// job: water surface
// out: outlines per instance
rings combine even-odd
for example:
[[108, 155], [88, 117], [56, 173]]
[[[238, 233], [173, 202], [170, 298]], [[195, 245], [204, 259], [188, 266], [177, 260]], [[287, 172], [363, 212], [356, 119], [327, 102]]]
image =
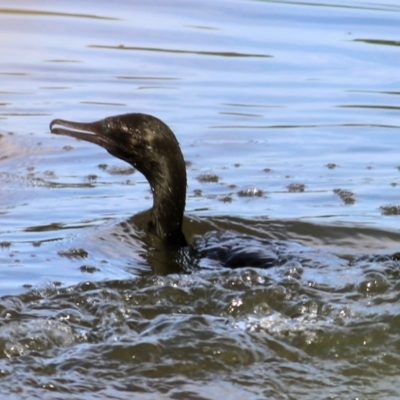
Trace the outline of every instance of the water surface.
[[[79, 5], [57, 1], [28, 1], [0, 2], [1, 51], [0, 78], [0, 181], [1, 187], [0, 268], [0, 392], [8, 398], [211, 399], [219, 398], [330, 399], [396, 399], [399, 391], [399, 258], [400, 172], [399, 139], [400, 82], [398, 73], [400, 6], [394, 2], [352, 1], [313, 2], [265, 1], [170, 2], [156, 1], [88, 1]], [[145, 112], [163, 119], [176, 132], [188, 165], [188, 192], [184, 230], [191, 242], [200, 243], [225, 232], [251, 251], [266, 248], [266, 240], [290, 241], [291, 256], [270, 270], [245, 265], [235, 270], [217, 268], [211, 259], [201, 259], [199, 270], [190, 274], [155, 274], [153, 255], [143, 243], [135, 227], [136, 215], [151, 206], [151, 193], [143, 175], [94, 145], [50, 134], [48, 126], [53, 117], [86, 122], [126, 112]]]

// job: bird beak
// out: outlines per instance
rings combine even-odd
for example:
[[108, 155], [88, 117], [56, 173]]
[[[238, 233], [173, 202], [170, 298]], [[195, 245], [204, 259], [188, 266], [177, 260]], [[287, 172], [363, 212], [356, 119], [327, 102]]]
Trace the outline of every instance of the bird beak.
[[89, 123], [82, 123], [58, 119], [54, 119], [50, 124], [50, 131], [55, 134], [59, 134], [73, 137], [82, 140], [88, 141], [104, 147], [106, 141], [101, 128], [99, 122]]

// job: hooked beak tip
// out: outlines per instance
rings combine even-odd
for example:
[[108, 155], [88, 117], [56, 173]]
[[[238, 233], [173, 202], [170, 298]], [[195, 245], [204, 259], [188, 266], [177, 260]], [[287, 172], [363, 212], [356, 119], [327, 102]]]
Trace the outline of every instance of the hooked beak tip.
[[49, 128], [52, 133], [56, 133], [57, 129], [53, 127], [55, 126], [53, 125], [58, 125], [60, 124], [60, 120], [59, 119], [55, 119], [50, 122]]

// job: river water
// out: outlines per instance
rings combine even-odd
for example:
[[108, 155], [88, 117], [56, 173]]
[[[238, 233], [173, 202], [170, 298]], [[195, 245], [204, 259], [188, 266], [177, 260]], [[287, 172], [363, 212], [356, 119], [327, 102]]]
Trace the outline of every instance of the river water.
[[[399, 136], [400, 132], [400, 5], [394, 1], [287, 1], [225, 0], [194, 2], [175, 0], [61, 2], [63, 1], [0, 1], [1, 62], [0, 67], [0, 394], [8, 399], [396, 399], [400, 390], [400, 166]], [[154, 267], [150, 250], [141, 240], [135, 226], [137, 214], [151, 206], [149, 186], [141, 174], [95, 145], [51, 134], [48, 127], [54, 117], [87, 122], [127, 112], [149, 113], [163, 119], [176, 133], [187, 162], [188, 188], [184, 231], [193, 244], [220, 235], [255, 253], [271, 239], [290, 244], [287, 261], [269, 269], [244, 264], [238, 269], [221, 268], [205, 257], [196, 272], [166, 274]]]

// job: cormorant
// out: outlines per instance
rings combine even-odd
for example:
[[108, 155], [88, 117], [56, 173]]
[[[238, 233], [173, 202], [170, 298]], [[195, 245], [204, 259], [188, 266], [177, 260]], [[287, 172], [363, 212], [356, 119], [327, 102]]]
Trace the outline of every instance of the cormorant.
[[159, 238], [168, 246], [179, 248], [188, 245], [182, 230], [182, 224], [185, 205], [187, 180], [185, 162], [178, 142], [173, 132], [164, 122], [157, 118], [149, 115], [137, 113], [132, 113], [107, 118], [93, 123], [82, 123], [56, 119], [50, 123], [50, 129], [52, 133], [66, 135], [97, 144], [105, 149], [112, 155], [129, 163], [143, 174], [149, 182], [153, 196], [153, 203], [148, 224], [148, 230]]
[[[52, 133], [65, 135], [97, 144], [105, 149], [112, 155], [129, 163], [143, 174], [149, 182], [153, 196], [153, 204], [147, 225], [148, 231], [160, 239], [166, 246], [165, 250], [179, 250], [188, 245], [182, 230], [183, 217], [185, 205], [187, 180], [185, 162], [178, 142], [172, 130], [161, 120], [153, 116], [137, 113], [132, 113], [107, 118], [91, 123], [82, 123], [56, 119], [49, 124]], [[202, 254], [204, 249], [208, 259], [219, 261], [219, 265], [232, 268], [248, 266], [267, 268], [278, 265], [283, 265], [290, 260], [301, 260], [313, 264], [325, 264], [327, 255], [323, 255], [323, 263], [319, 253], [300, 245], [290, 246], [290, 242], [254, 239], [245, 235], [239, 235], [226, 232], [220, 232], [215, 235], [206, 235], [203, 239], [205, 246], [197, 245], [195, 250]], [[168, 270], [182, 270], [181, 265]]]

